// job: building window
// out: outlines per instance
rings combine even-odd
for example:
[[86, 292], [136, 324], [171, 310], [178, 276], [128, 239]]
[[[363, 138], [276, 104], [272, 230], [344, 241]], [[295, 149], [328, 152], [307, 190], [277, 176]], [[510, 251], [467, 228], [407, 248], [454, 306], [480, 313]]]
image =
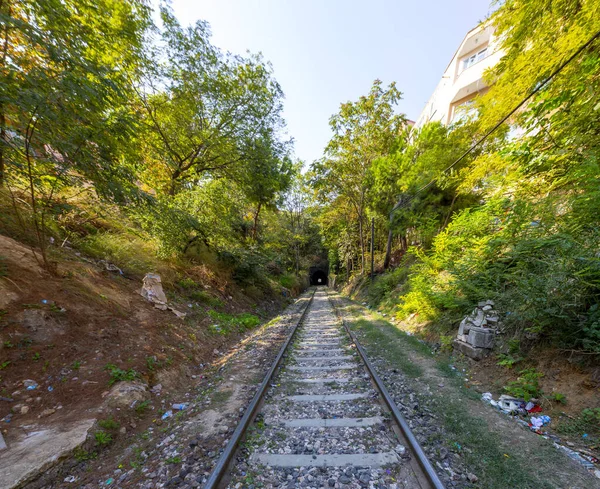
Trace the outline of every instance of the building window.
[[487, 47], [472, 55], [467, 57], [462, 60], [462, 68], [461, 72], [467, 69], [476, 63], [484, 59], [487, 55]]
[[474, 104], [475, 100], [474, 99], [470, 99], [460, 104], [455, 106], [454, 105], [453, 116], [451, 122], [453, 123], [457, 123], [462, 121], [466, 121], [473, 118], [477, 116], [477, 110]]

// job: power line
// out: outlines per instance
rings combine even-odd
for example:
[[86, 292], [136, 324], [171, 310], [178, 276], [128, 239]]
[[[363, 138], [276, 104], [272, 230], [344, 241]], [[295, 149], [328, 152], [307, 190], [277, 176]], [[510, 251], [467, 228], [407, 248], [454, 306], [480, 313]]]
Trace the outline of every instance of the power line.
[[[442, 175], [449, 171], [467, 156], [478, 146], [482, 143], [528, 101], [537, 93], [583, 51], [591, 45], [600, 35], [600, 30], [579, 48], [553, 72], [540, 83], [537, 87], [494, 126], [489, 130], [456, 160], [441, 172]], [[398, 202], [390, 212], [390, 218], [398, 209], [407, 207], [416, 197], [416, 195], [433, 185], [438, 180], [435, 178], [428, 183], [420, 188], [411, 196], [405, 201], [401, 199]]]

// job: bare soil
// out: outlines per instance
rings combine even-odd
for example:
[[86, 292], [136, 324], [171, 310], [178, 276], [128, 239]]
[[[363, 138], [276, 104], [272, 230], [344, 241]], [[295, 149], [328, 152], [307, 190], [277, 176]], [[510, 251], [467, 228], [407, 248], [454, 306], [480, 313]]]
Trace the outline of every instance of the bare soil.
[[[216, 334], [209, 331], [208, 306], [188, 301], [165, 287], [167, 295], [178, 309], [188, 314], [182, 321], [169, 311], [159, 311], [139, 295], [140, 277], [124, 277], [80, 256], [72, 250], [57, 250], [61, 257], [57, 275], [51, 274], [40, 267], [31, 249], [12, 239], [0, 235], [0, 420], [0, 428], [9, 446], [12, 439], [26, 427], [36, 424], [47, 426], [110, 415], [103, 405], [111, 380], [107, 365], [113, 365], [151, 386], [161, 383], [163, 398], [175, 397], [195, 379], [202, 380], [205, 365], [224, 360], [220, 352], [241, 339], [242, 333]], [[218, 311], [228, 313], [251, 312], [264, 319], [271, 317], [290, 302], [285, 297], [270, 297], [261, 301], [247, 297], [233, 284], [214, 275], [197, 271], [206, 289], [225, 304]], [[140, 429], [151, 421], [133, 413], [133, 418], [124, 423], [129, 431]], [[26, 390], [24, 380], [32, 380], [38, 385], [32, 390]], [[114, 412], [116, 419], [125, 414]]]

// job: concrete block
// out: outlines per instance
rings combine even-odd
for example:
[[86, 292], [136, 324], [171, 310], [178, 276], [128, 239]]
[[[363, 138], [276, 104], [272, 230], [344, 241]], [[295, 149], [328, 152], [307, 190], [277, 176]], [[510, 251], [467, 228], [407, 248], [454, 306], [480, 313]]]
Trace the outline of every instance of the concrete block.
[[463, 341], [455, 340], [453, 343], [454, 348], [465, 355], [475, 360], [480, 360], [484, 358], [489, 354], [491, 350], [484, 348], [478, 348], [471, 345]]
[[469, 330], [468, 341], [472, 346], [479, 348], [493, 348], [495, 335], [493, 331], [486, 328], [473, 327]]

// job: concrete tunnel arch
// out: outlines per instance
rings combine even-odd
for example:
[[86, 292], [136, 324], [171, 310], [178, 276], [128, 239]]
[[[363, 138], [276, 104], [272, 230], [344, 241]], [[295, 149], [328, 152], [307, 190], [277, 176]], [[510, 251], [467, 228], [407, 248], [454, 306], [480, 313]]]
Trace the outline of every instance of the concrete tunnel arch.
[[316, 285], [314, 286], [324, 285], [328, 285], [328, 277], [327, 272], [321, 269], [317, 269], [315, 270], [311, 270], [310, 275], [310, 285]]

